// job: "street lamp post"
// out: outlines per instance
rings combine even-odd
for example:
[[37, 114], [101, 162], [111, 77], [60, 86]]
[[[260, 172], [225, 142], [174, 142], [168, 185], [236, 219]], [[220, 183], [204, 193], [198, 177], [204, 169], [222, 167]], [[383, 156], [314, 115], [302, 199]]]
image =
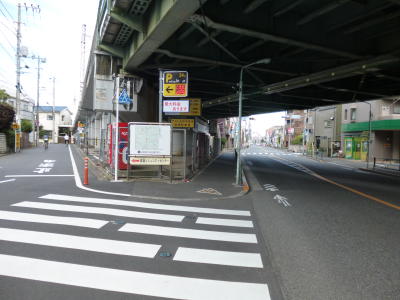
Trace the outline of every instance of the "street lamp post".
[[240, 73], [239, 86], [239, 97], [238, 118], [237, 138], [236, 151], [237, 156], [236, 175], [236, 182], [237, 186], [242, 184], [241, 162], [241, 131], [242, 109], [243, 87], [243, 71], [250, 66], [263, 63], [266, 64], [270, 63], [271, 60], [269, 58], [265, 58], [241, 67]]

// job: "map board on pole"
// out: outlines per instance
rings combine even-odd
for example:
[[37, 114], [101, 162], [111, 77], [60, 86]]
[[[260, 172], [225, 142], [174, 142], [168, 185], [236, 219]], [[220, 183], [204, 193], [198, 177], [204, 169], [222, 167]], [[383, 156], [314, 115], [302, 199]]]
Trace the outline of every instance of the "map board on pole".
[[153, 123], [131, 122], [129, 125], [129, 156], [142, 157], [162, 157], [171, 156], [171, 123]]
[[163, 96], [166, 97], [187, 97], [188, 93], [188, 72], [186, 71], [164, 71], [163, 74]]

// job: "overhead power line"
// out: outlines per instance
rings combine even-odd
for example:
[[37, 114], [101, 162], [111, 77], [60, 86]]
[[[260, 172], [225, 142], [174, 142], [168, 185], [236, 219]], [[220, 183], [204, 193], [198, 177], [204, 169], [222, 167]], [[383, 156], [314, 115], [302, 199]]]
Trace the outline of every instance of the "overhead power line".
[[0, 0], [0, 4], [5, 10], [10, 17], [12, 21], [13, 20], [14, 22], [14, 18], [13, 17], [7, 9], [2, 0]]

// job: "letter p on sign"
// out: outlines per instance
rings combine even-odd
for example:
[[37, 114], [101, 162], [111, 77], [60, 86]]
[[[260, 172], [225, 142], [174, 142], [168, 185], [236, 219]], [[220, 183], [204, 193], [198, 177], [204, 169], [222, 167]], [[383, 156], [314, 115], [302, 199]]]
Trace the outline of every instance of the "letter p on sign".
[[173, 74], [171, 73], [167, 73], [166, 76], [166, 83], [167, 83], [173, 78]]

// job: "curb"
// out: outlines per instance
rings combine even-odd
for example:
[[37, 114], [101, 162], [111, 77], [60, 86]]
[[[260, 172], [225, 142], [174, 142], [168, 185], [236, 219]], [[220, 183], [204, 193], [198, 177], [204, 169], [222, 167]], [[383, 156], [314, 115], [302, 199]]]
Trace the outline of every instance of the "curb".
[[[199, 201], [218, 200], [231, 199], [238, 198], [245, 195], [250, 189], [247, 183], [247, 179], [243, 173], [243, 180], [245, 183], [242, 189], [239, 193], [227, 196], [207, 198], [193, 198], [183, 197], [179, 198], [167, 197], [161, 197], [144, 195], [130, 194], [129, 197], [146, 199], [159, 200], [179, 201], [183, 200], [190, 201]], [[87, 155], [89, 162], [93, 167], [90, 171], [95, 174], [95, 175], [98, 180], [103, 180], [108, 178], [108, 172], [100, 171], [99, 168], [90, 155]], [[86, 157], [86, 154], [79, 148], [76, 149], [81, 158]], [[99, 179], [99, 173], [106, 174], [102, 176], [102, 179]], [[208, 167], [209, 163], [207, 166]]]
[[381, 175], [385, 175], [391, 177], [400, 177], [400, 171], [399, 174], [392, 173], [388, 173], [383, 171], [380, 171], [373, 169], [359, 168], [359, 170], [365, 171], [367, 172], [379, 174]]

